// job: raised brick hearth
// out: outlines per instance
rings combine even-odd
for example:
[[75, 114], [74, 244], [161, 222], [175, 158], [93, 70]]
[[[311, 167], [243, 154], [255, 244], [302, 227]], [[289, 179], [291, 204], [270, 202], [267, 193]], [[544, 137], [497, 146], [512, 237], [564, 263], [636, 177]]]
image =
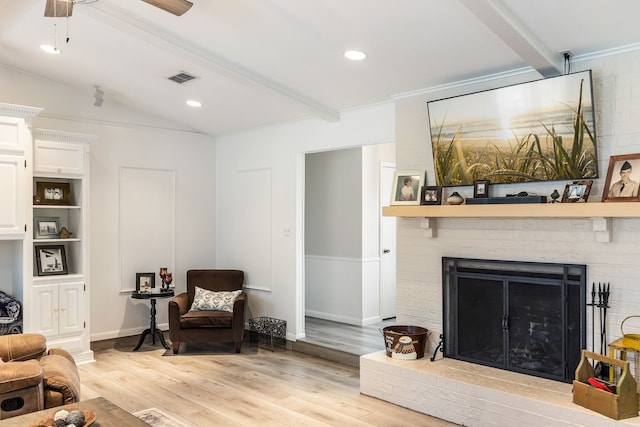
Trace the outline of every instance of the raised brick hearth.
[[452, 422], [466, 426], [541, 427], [545, 426], [562, 427], [568, 426], [597, 427], [640, 426], [640, 417], [617, 421], [572, 403], [572, 385], [564, 383], [483, 366], [447, 358], [431, 362], [428, 357], [410, 361], [398, 360], [387, 357], [384, 351], [363, 355], [360, 360], [360, 389], [361, 393]]

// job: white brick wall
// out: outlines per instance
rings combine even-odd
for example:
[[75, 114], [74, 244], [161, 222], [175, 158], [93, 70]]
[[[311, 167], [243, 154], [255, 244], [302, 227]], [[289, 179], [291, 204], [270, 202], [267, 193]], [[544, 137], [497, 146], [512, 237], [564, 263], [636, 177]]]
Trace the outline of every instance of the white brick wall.
[[[397, 323], [424, 326], [433, 331], [429, 343], [429, 354], [435, 349], [442, 326], [441, 259], [445, 256], [543, 262], [582, 263], [587, 265], [587, 284], [611, 283], [610, 307], [607, 317], [608, 342], [621, 336], [620, 325], [626, 316], [640, 313], [640, 219], [613, 219], [611, 243], [596, 242], [592, 219], [438, 219], [436, 238], [427, 238], [419, 227], [420, 219], [398, 219], [397, 252]], [[592, 69], [600, 178], [594, 181], [590, 197], [590, 202], [600, 202], [610, 155], [640, 153], [640, 50], [574, 63], [574, 71]], [[496, 414], [509, 419], [509, 406], [520, 406], [517, 417], [531, 417], [533, 423], [519, 425], [608, 425], [604, 424], [575, 424], [574, 413], [561, 411], [567, 418], [549, 420], [547, 424], [541, 424], [541, 416], [550, 417], [548, 409], [514, 398], [508, 392], [476, 398], [487, 402], [483, 405], [466, 405], [467, 394], [485, 394], [475, 388], [457, 396], [449, 387], [461, 387], [458, 383], [445, 380], [439, 390], [421, 387], [422, 394], [416, 396], [408, 392], [398, 393], [393, 388], [398, 375], [404, 375], [418, 386], [433, 382], [433, 378], [416, 379], [415, 374], [396, 364], [379, 366], [364, 357], [361, 367], [361, 386], [364, 393], [383, 398], [394, 396], [393, 402], [438, 416], [443, 411], [450, 414], [474, 412], [472, 425], [517, 425], [506, 423], [492, 424]], [[451, 89], [444, 93], [431, 93], [397, 100], [397, 168], [402, 169], [427, 169], [427, 185], [434, 185], [433, 162], [431, 158], [426, 101], [489, 88], [476, 86]], [[492, 195], [499, 196], [520, 191], [549, 195], [555, 188], [562, 193], [565, 182], [493, 186]], [[472, 197], [472, 187], [455, 188], [466, 197]], [[591, 316], [588, 316], [588, 349], [591, 349]], [[515, 81], [491, 82], [492, 88], [514, 83]], [[521, 81], [539, 78], [534, 75], [517, 77]], [[437, 395], [441, 403], [431, 404], [433, 395]], [[597, 333], [595, 352], [600, 351]], [[508, 402], [494, 402], [499, 398]], [[571, 400], [570, 389], [567, 398]]]

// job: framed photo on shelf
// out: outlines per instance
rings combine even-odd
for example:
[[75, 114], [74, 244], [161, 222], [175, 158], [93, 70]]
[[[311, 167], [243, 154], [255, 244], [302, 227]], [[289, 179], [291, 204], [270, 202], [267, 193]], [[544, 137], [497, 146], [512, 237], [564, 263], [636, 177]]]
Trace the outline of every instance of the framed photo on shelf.
[[424, 184], [424, 179], [425, 175], [424, 171], [412, 171], [400, 172], [396, 171], [394, 175], [394, 180], [392, 186], [391, 205], [420, 205], [420, 193], [421, 189]]
[[423, 186], [421, 192], [420, 205], [440, 205], [442, 201], [442, 186]]
[[64, 245], [37, 245], [35, 248], [37, 271], [38, 276], [57, 275], [63, 275], [68, 274], [68, 269], [65, 249]]
[[155, 288], [155, 273], [136, 273], [136, 293], [151, 293], [153, 288]]
[[619, 155], [610, 157], [608, 170], [602, 196], [602, 202], [625, 202], [640, 201], [639, 187], [640, 177], [640, 154], [635, 154]]
[[34, 198], [34, 204], [51, 205], [71, 205], [71, 186], [69, 182], [54, 182], [36, 181], [36, 194]]
[[55, 239], [59, 238], [60, 226], [60, 219], [57, 217], [34, 217], [34, 239]]
[[587, 202], [593, 181], [591, 180], [582, 180], [580, 181], [574, 181], [567, 184], [565, 188], [561, 202], [564, 203]]
[[485, 198], [489, 197], [489, 193], [490, 181], [488, 180], [478, 180], [474, 181], [474, 198]]

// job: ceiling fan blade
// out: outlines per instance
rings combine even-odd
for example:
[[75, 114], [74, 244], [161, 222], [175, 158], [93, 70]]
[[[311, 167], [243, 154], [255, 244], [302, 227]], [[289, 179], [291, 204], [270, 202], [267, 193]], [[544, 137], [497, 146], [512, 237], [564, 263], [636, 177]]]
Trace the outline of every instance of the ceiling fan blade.
[[186, 12], [192, 7], [193, 3], [189, 1], [185, 0], [142, 0], [145, 2], [152, 5], [171, 13], [177, 16], [180, 16]]
[[47, 0], [46, 3], [44, 17], [68, 17], [72, 16], [73, 6], [73, 2], [61, 0]]

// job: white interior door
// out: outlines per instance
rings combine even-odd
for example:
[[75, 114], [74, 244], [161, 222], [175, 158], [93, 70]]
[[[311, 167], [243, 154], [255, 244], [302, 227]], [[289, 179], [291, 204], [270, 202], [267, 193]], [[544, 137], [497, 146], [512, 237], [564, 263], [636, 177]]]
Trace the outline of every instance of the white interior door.
[[[380, 314], [382, 319], [392, 318], [396, 316], [396, 257], [395, 253], [396, 245], [396, 217], [381, 217], [381, 230], [380, 234], [381, 238], [380, 246], [381, 250], [380, 256], [381, 264], [381, 279]], [[380, 193], [381, 206], [388, 205], [390, 201], [391, 189], [395, 171], [395, 165], [390, 163], [383, 162], [381, 165], [380, 177], [381, 177]]]

